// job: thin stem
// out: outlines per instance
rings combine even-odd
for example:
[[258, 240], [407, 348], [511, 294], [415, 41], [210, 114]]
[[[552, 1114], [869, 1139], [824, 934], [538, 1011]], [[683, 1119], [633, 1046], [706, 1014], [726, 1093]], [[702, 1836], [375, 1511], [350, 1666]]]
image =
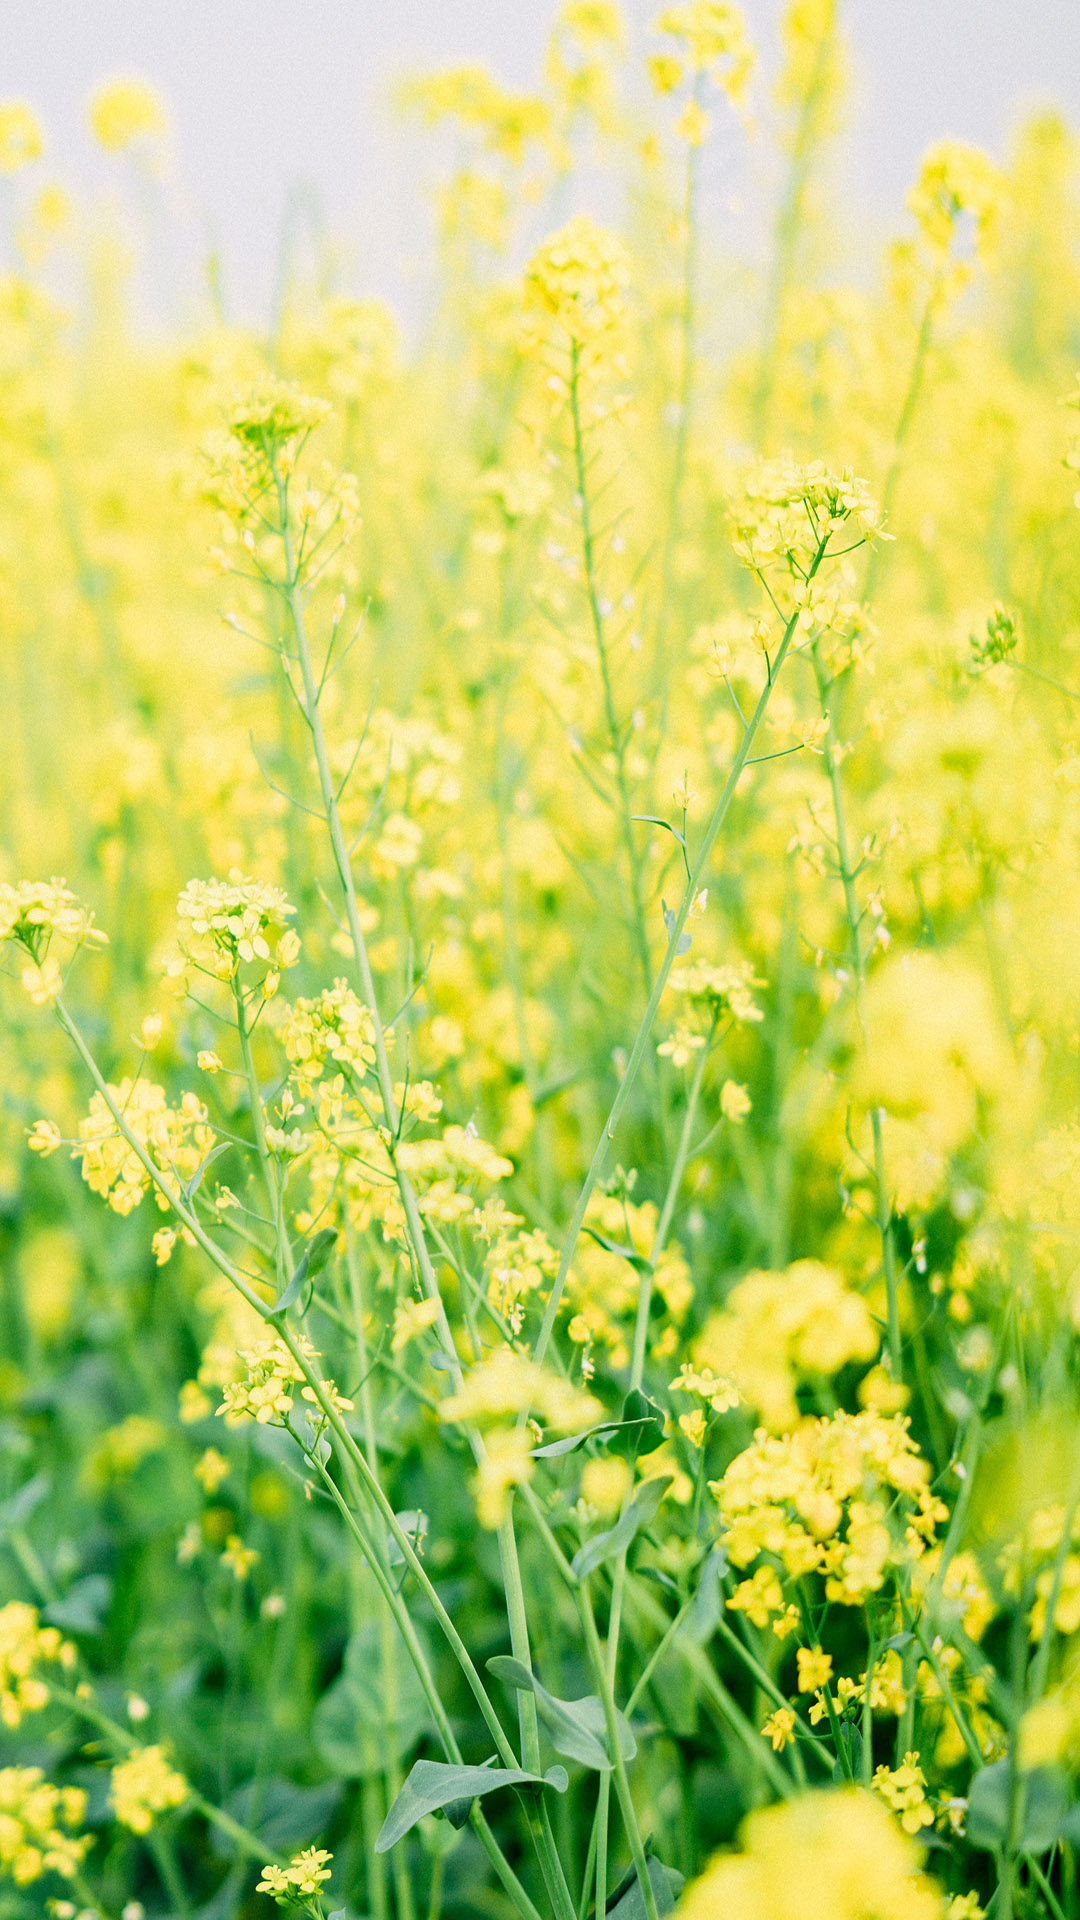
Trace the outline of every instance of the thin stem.
[[590, 1660], [603, 1705], [609, 1753], [612, 1760], [617, 1795], [648, 1920], [659, 1920], [655, 1894], [649, 1874], [645, 1851], [630, 1789], [621, 1745], [613, 1687], [607, 1672], [607, 1665], [596, 1628], [588, 1585], [586, 1580], [577, 1591], [576, 1598]]
[[[797, 612], [787, 622], [769, 677], [760, 695], [733, 760], [729, 776], [707, 826], [688, 881], [670, 927], [668, 945], [660, 965], [621, 1080], [580, 1191], [562, 1249], [559, 1267], [534, 1349], [534, 1359], [540, 1364], [546, 1353], [590, 1199], [603, 1170], [609, 1148], [640, 1071], [664, 989], [680, 945], [685, 924], [769, 704], [770, 698], [798, 625]], [[827, 542], [821, 542], [807, 574], [812, 580], [824, 558]]]
[[580, 350], [576, 340], [571, 343], [569, 394], [577, 491], [582, 531], [582, 555], [588, 608], [600, 668], [609, 738], [615, 761], [622, 830], [629, 868], [636, 948], [644, 992], [648, 996], [653, 977], [642, 889], [641, 868], [633, 832], [632, 809], [626, 767], [625, 739], [616, 716], [606, 633], [597, 573], [580, 394]]

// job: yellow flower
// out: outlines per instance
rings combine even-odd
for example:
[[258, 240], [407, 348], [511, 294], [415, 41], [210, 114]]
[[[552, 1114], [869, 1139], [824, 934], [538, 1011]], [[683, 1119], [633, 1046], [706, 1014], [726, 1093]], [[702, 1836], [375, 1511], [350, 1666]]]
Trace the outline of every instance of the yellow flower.
[[29, 961], [23, 966], [20, 976], [21, 984], [35, 1005], [43, 1006], [52, 1005], [63, 988], [63, 979], [56, 957], [49, 955], [40, 962]]
[[0, 1723], [11, 1730], [18, 1727], [24, 1713], [40, 1711], [49, 1701], [48, 1685], [35, 1671], [40, 1663], [57, 1663], [69, 1669], [76, 1659], [75, 1646], [64, 1641], [56, 1628], [39, 1626], [37, 1610], [25, 1602], [12, 1601], [0, 1609]]
[[916, 1849], [869, 1793], [854, 1787], [806, 1794], [751, 1814], [741, 1830], [742, 1853], [719, 1855], [682, 1897], [679, 1920], [807, 1920], [810, 1913], [824, 1920], [904, 1920], [940, 1920], [941, 1903], [932, 1885], [918, 1874]]
[[477, 1504], [477, 1516], [481, 1525], [490, 1530], [498, 1529], [508, 1514], [510, 1489], [531, 1479], [533, 1468], [531, 1453], [535, 1438], [526, 1429], [501, 1428], [486, 1436], [485, 1449], [472, 1482]]
[[691, 1028], [687, 1023], [680, 1022], [677, 1026], [674, 1034], [657, 1046], [657, 1055], [662, 1058], [670, 1058], [673, 1068], [680, 1069], [691, 1063], [695, 1053], [701, 1051], [706, 1045], [705, 1036]]
[[617, 1513], [629, 1488], [632, 1476], [628, 1462], [616, 1455], [594, 1457], [587, 1461], [582, 1471], [580, 1486], [580, 1497], [603, 1518]]
[[675, 38], [688, 65], [694, 73], [707, 74], [737, 105], [745, 95], [754, 63], [754, 54], [742, 9], [728, 0], [687, 0], [688, 3], [667, 7], [656, 20], [656, 31]]
[[73, 1878], [93, 1840], [91, 1835], [75, 1836], [68, 1830], [82, 1821], [86, 1806], [86, 1793], [76, 1787], [57, 1787], [45, 1779], [40, 1767], [0, 1767], [0, 1872], [9, 1872], [17, 1887], [27, 1886], [50, 1872], [67, 1879]]
[[533, 256], [525, 275], [526, 298], [533, 312], [550, 319], [572, 345], [593, 347], [619, 331], [626, 317], [625, 291], [630, 279], [629, 260], [621, 241], [586, 215], [579, 215], [545, 241]]
[[91, 127], [98, 140], [108, 151], [122, 151], [137, 141], [156, 136], [164, 131], [166, 119], [163, 103], [147, 82], [133, 77], [118, 77], [99, 88], [91, 99], [89, 114]]
[[790, 1708], [782, 1707], [775, 1710], [764, 1722], [761, 1731], [770, 1741], [774, 1751], [781, 1752], [794, 1740], [795, 1718], [794, 1712]]
[[593, 1395], [583, 1392], [558, 1374], [541, 1367], [509, 1347], [501, 1347], [467, 1374], [460, 1390], [442, 1401], [439, 1411], [441, 1420], [468, 1423], [509, 1417], [528, 1410], [557, 1432], [576, 1432], [597, 1422], [603, 1415], [602, 1405]]
[[26, 103], [18, 101], [0, 102], [0, 174], [14, 174], [41, 156], [44, 143], [40, 125], [32, 109]]
[[700, 147], [707, 138], [711, 124], [709, 116], [695, 99], [691, 99], [675, 123], [674, 130], [677, 136], [685, 141], [689, 147]]
[[683, 77], [683, 65], [674, 55], [665, 53], [655, 53], [647, 57], [647, 68], [651, 82], [657, 93], [665, 95], [675, 91], [681, 84]]
[[986, 255], [992, 248], [1005, 185], [1000, 173], [983, 150], [956, 140], [944, 140], [931, 147], [924, 157], [916, 185], [908, 195], [908, 204], [930, 249], [943, 255], [953, 242], [960, 217], [967, 212], [973, 219], [977, 252]]
[[734, 1124], [741, 1124], [752, 1110], [752, 1103], [746, 1088], [731, 1080], [725, 1080], [721, 1090], [720, 1105], [723, 1116]]
[[916, 1836], [922, 1828], [933, 1825], [934, 1813], [926, 1798], [925, 1779], [919, 1763], [919, 1752], [907, 1752], [901, 1765], [893, 1770], [881, 1765], [875, 1770], [872, 1781], [873, 1790], [898, 1814], [905, 1832]]
[[230, 1470], [229, 1463], [215, 1447], [207, 1448], [195, 1464], [193, 1471], [206, 1493], [212, 1497]]
[[228, 1568], [237, 1582], [243, 1581], [260, 1558], [259, 1550], [246, 1546], [238, 1534], [231, 1534], [227, 1538], [225, 1548], [220, 1556], [222, 1564]]
[[832, 1659], [818, 1647], [811, 1649], [800, 1646], [796, 1655], [799, 1692], [816, 1692], [826, 1687], [832, 1675]]
[[44, 1158], [48, 1157], [59, 1149], [63, 1143], [59, 1128], [51, 1121], [40, 1119], [28, 1130], [27, 1141], [29, 1149]]
[[256, 1891], [272, 1894], [280, 1905], [295, 1904], [318, 1896], [321, 1885], [330, 1879], [332, 1854], [327, 1850], [310, 1847], [293, 1856], [285, 1869], [272, 1864], [264, 1866]]
[[426, 1299], [419, 1301], [411, 1298], [395, 1306], [391, 1344], [391, 1351], [395, 1354], [402, 1351], [415, 1338], [434, 1323], [438, 1316], [438, 1305], [434, 1300]]
[[113, 1767], [110, 1783], [110, 1801], [117, 1820], [135, 1833], [144, 1834], [150, 1830], [157, 1815], [183, 1805], [190, 1789], [184, 1776], [171, 1767], [161, 1745], [133, 1749], [127, 1758]]

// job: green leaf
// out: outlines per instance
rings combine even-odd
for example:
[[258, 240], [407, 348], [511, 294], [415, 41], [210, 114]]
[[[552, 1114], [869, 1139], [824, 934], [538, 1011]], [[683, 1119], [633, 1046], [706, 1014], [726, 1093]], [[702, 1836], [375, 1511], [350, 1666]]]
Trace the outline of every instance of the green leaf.
[[[599, 1772], [610, 1772], [613, 1764], [606, 1743], [606, 1724], [602, 1702], [595, 1694], [568, 1701], [560, 1700], [549, 1692], [523, 1663], [510, 1656], [497, 1656], [487, 1661], [488, 1670], [498, 1679], [520, 1691], [531, 1691], [536, 1697], [538, 1715], [546, 1726], [553, 1745], [557, 1751]], [[624, 1716], [617, 1712], [616, 1716], [622, 1758], [630, 1761], [637, 1752], [636, 1740]]]
[[631, 816], [635, 822], [654, 824], [666, 829], [680, 844], [685, 850], [686, 846], [685, 836], [664, 817], [643, 814]]
[[182, 1197], [185, 1203], [189, 1204], [200, 1187], [207, 1171], [214, 1162], [230, 1149], [232, 1142], [224, 1141], [215, 1145], [205, 1157], [189, 1181], [182, 1189]]
[[640, 1455], [651, 1453], [662, 1444], [664, 1437], [664, 1415], [662, 1409], [636, 1388], [629, 1393], [624, 1401], [620, 1421], [609, 1444], [611, 1450], [633, 1461]]
[[107, 1576], [92, 1573], [74, 1582], [63, 1597], [47, 1606], [43, 1612], [43, 1617], [49, 1624], [70, 1632], [96, 1634], [103, 1630], [104, 1620], [112, 1598], [112, 1582]]
[[427, 1814], [453, 1807], [458, 1815], [460, 1805], [497, 1789], [510, 1786], [551, 1787], [563, 1793], [568, 1783], [565, 1769], [555, 1767], [543, 1776], [515, 1769], [507, 1769], [491, 1765], [467, 1766], [420, 1760], [414, 1764], [385, 1820], [375, 1843], [375, 1853], [387, 1852]]
[[626, 1405], [636, 1398], [653, 1410], [648, 1414], [627, 1418], [625, 1406], [619, 1421], [608, 1421], [586, 1430], [533, 1448], [532, 1458], [560, 1458], [576, 1452], [590, 1440], [604, 1440], [612, 1451], [632, 1460], [654, 1450], [664, 1439], [663, 1413], [641, 1394], [628, 1396]]
[[294, 1305], [306, 1283], [327, 1265], [337, 1240], [337, 1230], [328, 1226], [316, 1233], [308, 1243], [296, 1264], [291, 1278], [272, 1310], [273, 1315], [281, 1313]]
[[1059, 1839], [1067, 1843], [1075, 1849], [1080, 1847], [1080, 1800], [1071, 1806], [1062, 1822], [1059, 1833]]
[[[646, 1920], [647, 1910], [636, 1868], [632, 1866], [609, 1897], [606, 1910], [610, 1920], [617, 1915], [619, 1920]], [[649, 1855], [646, 1862], [648, 1876], [652, 1889], [658, 1914], [662, 1916], [673, 1912], [685, 1880], [685, 1875]]]
[[540, 1446], [532, 1450], [532, 1458], [555, 1458], [567, 1456], [580, 1449], [589, 1440], [615, 1430], [619, 1423], [609, 1422]]
[[838, 1757], [833, 1765], [832, 1778], [834, 1782], [842, 1783], [852, 1777], [858, 1778], [862, 1764], [864, 1744], [861, 1732], [858, 1727], [845, 1722], [839, 1729], [839, 1741], [845, 1750], [846, 1758]]
[[39, 1473], [22, 1484], [10, 1498], [0, 1508], [0, 1529], [5, 1530], [22, 1527], [36, 1508], [49, 1492], [51, 1483], [47, 1475]]
[[[325, 1781], [311, 1787], [300, 1787], [282, 1777], [251, 1779], [233, 1791], [224, 1802], [224, 1811], [265, 1843], [268, 1852], [289, 1853], [308, 1844], [326, 1829], [341, 1799], [343, 1789], [340, 1779]], [[225, 1832], [211, 1824], [208, 1831], [213, 1850], [221, 1858], [232, 1858], [236, 1852], [236, 1842]]]
[[[424, 1542], [429, 1531], [430, 1522], [427, 1514], [420, 1509], [399, 1511], [395, 1516], [399, 1525], [417, 1554], [422, 1554]], [[391, 1568], [407, 1565], [406, 1554], [393, 1535], [387, 1538], [387, 1555]]]
[[684, 1625], [691, 1638], [703, 1646], [713, 1635], [724, 1610], [720, 1583], [728, 1568], [728, 1556], [724, 1546], [718, 1545], [711, 1550], [702, 1563], [693, 1600]]
[[617, 1242], [589, 1227], [585, 1227], [581, 1230], [591, 1238], [605, 1250], [620, 1257], [640, 1272], [653, 1272], [653, 1262], [647, 1257], [638, 1253], [634, 1248]]
[[385, 1740], [387, 1727], [403, 1756], [430, 1726], [430, 1715], [423, 1689], [415, 1670], [398, 1645], [389, 1676], [384, 1670], [379, 1621], [367, 1620], [348, 1642], [342, 1673], [316, 1705], [312, 1727], [315, 1748], [326, 1767], [341, 1778], [364, 1778], [380, 1772], [385, 1762]]
[[651, 1523], [671, 1482], [671, 1476], [658, 1476], [645, 1482], [614, 1527], [594, 1536], [579, 1549], [572, 1562], [572, 1570], [578, 1578], [584, 1578], [602, 1564], [627, 1549], [641, 1528]]
[[[1047, 1851], [1060, 1837], [1068, 1815], [1068, 1794], [1065, 1776], [1057, 1769], [1042, 1767], [1020, 1776], [1018, 1791], [1022, 1798], [1018, 1848], [1022, 1853], [1037, 1854]], [[1009, 1834], [1012, 1779], [1012, 1761], [1004, 1759], [977, 1772], [970, 1785], [966, 1833], [973, 1846], [992, 1852], [1006, 1843]]]

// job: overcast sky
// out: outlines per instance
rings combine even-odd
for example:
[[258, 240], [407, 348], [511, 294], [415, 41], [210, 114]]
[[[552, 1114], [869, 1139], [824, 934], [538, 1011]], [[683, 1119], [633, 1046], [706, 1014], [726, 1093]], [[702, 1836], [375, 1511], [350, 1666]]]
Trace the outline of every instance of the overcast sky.
[[[96, 82], [119, 71], [141, 71], [167, 97], [173, 122], [172, 203], [186, 237], [175, 243], [194, 282], [193, 261], [212, 246], [222, 254], [228, 303], [234, 314], [253, 317], [269, 310], [285, 197], [298, 180], [312, 184], [342, 256], [345, 281], [361, 292], [383, 292], [408, 306], [421, 282], [426, 243], [424, 184], [430, 161], [416, 135], [404, 136], [386, 105], [390, 84], [402, 71], [454, 61], [482, 59], [510, 84], [525, 86], [535, 79], [554, 0], [0, 0], [0, 98], [29, 97], [47, 126], [49, 172], [89, 199], [108, 191], [106, 167], [86, 132], [85, 99]], [[857, 66], [845, 175], [862, 224], [881, 231], [901, 226], [903, 196], [926, 144], [948, 133], [1001, 151], [1021, 106], [1053, 101], [1080, 127], [1080, 0], [847, 0], [844, 12]], [[780, 0], [744, 0], [766, 69], [774, 62]], [[640, 32], [656, 13], [659, 0], [629, 0], [625, 10]]]

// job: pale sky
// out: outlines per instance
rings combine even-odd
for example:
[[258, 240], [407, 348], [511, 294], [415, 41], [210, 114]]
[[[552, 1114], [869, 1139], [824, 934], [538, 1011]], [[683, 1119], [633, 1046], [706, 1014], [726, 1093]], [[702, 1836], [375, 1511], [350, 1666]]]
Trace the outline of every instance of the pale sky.
[[[342, 261], [342, 282], [361, 293], [384, 293], [406, 307], [420, 299], [428, 231], [424, 191], [433, 157], [416, 135], [403, 133], [386, 105], [391, 82], [405, 71], [465, 60], [484, 60], [506, 83], [524, 87], [534, 80], [555, 0], [0, 0], [0, 98], [28, 97], [45, 123], [50, 147], [42, 177], [56, 177], [90, 200], [112, 191], [108, 169], [86, 132], [85, 99], [96, 82], [119, 71], [141, 71], [165, 94], [172, 115], [173, 176], [168, 191], [178, 228], [158, 283], [177, 273], [194, 299], [203, 254], [213, 245], [222, 253], [227, 304], [236, 317], [262, 317], [269, 309], [286, 195], [300, 181], [312, 187]], [[945, 134], [971, 140], [1000, 153], [1023, 105], [1054, 103], [1080, 128], [1080, 0], [848, 0], [844, 10], [857, 68], [844, 177], [854, 232], [896, 232], [903, 225], [903, 195], [926, 145]], [[774, 60], [780, 0], [743, 0], [766, 72]], [[768, 182], [732, 159], [737, 194], [758, 204]], [[659, 0], [629, 0], [625, 10], [640, 33], [658, 10]], [[722, 142], [712, 167], [730, 164]]]

